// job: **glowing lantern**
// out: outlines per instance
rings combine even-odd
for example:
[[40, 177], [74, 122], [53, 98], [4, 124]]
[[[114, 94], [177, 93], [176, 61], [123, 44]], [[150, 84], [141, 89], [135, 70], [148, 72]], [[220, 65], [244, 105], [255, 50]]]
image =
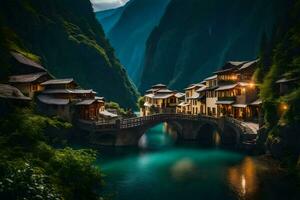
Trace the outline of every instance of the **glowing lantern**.
[[250, 83], [249, 86], [250, 88], [254, 88], [255, 86], [255, 84], [254, 83]]
[[285, 103], [282, 104], [282, 108], [284, 111], [288, 110], [288, 105]]

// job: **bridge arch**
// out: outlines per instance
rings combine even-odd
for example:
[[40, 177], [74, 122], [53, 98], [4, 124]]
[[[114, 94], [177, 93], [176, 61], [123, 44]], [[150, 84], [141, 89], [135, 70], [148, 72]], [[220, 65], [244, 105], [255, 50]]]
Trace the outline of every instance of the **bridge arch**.
[[232, 125], [227, 123], [224, 127], [224, 128], [221, 135], [221, 140], [222, 146], [227, 147], [236, 147], [240, 142], [240, 134], [241, 130], [240, 130], [236, 127]]
[[198, 143], [204, 146], [211, 146], [218, 145], [220, 142], [220, 132], [217, 126], [213, 124], [209, 123], [204, 123], [197, 131], [197, 135], [196, 139], [197, 143]]
[[140, 141], [140, 140], [147, 132], [148, 131], [153, 128], [161, 124], [166, 124], [167, 127], [164, 127], [171, 130], [169, 131], [167, 130], [168, 133], [175, 134], [170, 136], [175, 140], [175, 142], [184, 136], [182, 136], [183, 127], [181, 123], [175, 120], [163, 120], [161, 121], [157, 121], [155, 122], [142, 127], [139, 131], [138, 137], [138, 141]]
[[248, 128], [245, 124], [235, 119], [223, 117], [221, 118], [215, 118], [207, 116], [201, 116], [177, 114], [157, 114], [151, 116], [131, 118], [129, 119], [123, 119], [114, 124], [105, 125], [89, 123], [91, 124], [84, 124], [83, 129], [90, 131], [91, 135], [98, 136], [100, 137], [91, 138], [91, 142], [111, 141], [116, 146], [128, 146], [137, 145], [140, 138], [150, 128], [162, 123], [166, 122], [172, 126], [177, 131], [178, 139], [191, 140], [206, 141], [211, 144], [216, 134], [214, 133], [218, 131], [221, 144], [225, 146], [233, 146], [240, 147], [245, 144], [248, 146], [254, 142], [256, 138], [256, 134], [253, 130]]

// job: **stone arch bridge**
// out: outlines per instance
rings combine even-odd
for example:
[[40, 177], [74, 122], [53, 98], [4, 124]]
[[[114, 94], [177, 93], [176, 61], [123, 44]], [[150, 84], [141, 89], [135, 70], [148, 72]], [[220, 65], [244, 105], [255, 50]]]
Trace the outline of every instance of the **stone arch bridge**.
[[218, 132], [221, 140], [221, 144], [227, 146], [234, 146], [238, 148], [244, 148], [246, 149], [254, 147], [256, 143], [257, 132], [247, 126], [242, 122], [232, 118], [224, 117], [218, 118], [200, 115], [194, 116], [195, 115], [175, 114], [156, 114], [154, 115], [120, 120], [113, 124], [107, 124], [96, 122], [90, 123], [92, 122], [79, 121], [78, 125], [81, 130], [88, 132], [89, 140], [92, 144], [118, 146], [129, 146], [138, 145], [139, 140], [147, 130], [159, 124], [166, 122], [176, 129], [177, 135], [179, 140], [189, 140], [194, 141], [211, 142], [214, 132]]

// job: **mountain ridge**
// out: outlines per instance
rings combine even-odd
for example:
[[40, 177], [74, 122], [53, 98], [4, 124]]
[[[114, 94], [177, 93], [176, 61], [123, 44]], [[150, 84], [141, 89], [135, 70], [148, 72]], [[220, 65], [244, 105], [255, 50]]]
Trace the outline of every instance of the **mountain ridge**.
[[160, 23], [152, 32], [147, 40], [145, 57], [143, 70], [141, 78], [142, 82], [139, 86], [140, 91], [143, 92], [148, 88], [155, 83], [160, 82], [165, 84], [172, 88], [182, 89], [187, 85], [193, 82], [200, 81], [214, 71], [223, 65], [224, 62], [231, 60], [249, 60], [257, 58], [262, 35], [265, 31], [269, 35], [272, 29], [282, 1], [278, 0], [272, 2], [264, 1], [241, 1], [235, 0], [230, 2], [215, 0], [208, 2], [202, 2], [195, 0], [191, 0], [183, 2], [179, 0], [172, 0], [169, 4], [164, 15], [160, 21]]
[[[128, 77], [126, 72], [115, 56], [114, 51], [105, 36], [103, 29], [96, 19], [89, 0], [79, 0], [75, 2], [68, 0], [47, 0], [42, 2], [35, 0], [18, 1], [14, 0], [11, 1], [5, 0], [0, 9], [0, 13], [2, 32], [4, 34], [6, 46], [6, 51], [12, 50], [30, 55], [38, 55], [44, 66], [55, 76], [59, 78], [73, 77], [83, 88], [92, 88], [96, 91], [110, 100], [119, 102], [122, 106], [135, 108], [138, 93], [135, 87]], [[13, 12], [18, 8], [18, 13]], [[120, 95], [123, 97], [121, 100]]]

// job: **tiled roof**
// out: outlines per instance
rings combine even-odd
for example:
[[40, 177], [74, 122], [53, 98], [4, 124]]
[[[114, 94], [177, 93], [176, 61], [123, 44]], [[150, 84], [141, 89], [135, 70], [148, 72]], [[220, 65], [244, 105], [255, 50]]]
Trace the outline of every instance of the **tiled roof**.
[[200, 95], [199, 93], [195, 93], [191, 96], [186, 98], [189, 99], [198, 99]]
[[96, 92], [91, 89], [90, 90], [78, 89], [49, 89], [42, 92], [45, 94], [87, 94], [91, 93], [96, 94]]
[[246, 108], [247, 106], [247, 104], [234, 104], [231, 106], [238, 108]]
[[77, 103], [76, 105], [80, 106], [81, 105], [90, 105], [97, 101], [96, 99], [92, 99], [90, 100], [84, 100]]
[[70, 99], [64, 99], [54, 98], [47, 95], [38, 95], [38, 97], [37, 97], [39, 101], [45, 104], [54, 105], [68, 105], [70, 101], [68, 100]]
[[106, 98], [102, 97], [96, 96], [95, 99], [99, 101], [103, 101], [104, 103], [105, 99]]
[[276, 81], [276, 83], [284, 83], [293, 82], [299, 80], [300, 80], [300, 78], [298, 77], [294, 78], [289, 78], [291, 79], [287, 78], [283, 78], [279, 80]]
[[247, 62], [248, 61], [229, 61], [228, 63], [234, 66], [239, 66]]
[[156, 93], [173, 93], [175, 92], [168, 89], [159, 89], [161, 90], [157, 90]]
[[176, 93], [175, 96], [177, 98], [181, 98], [185, 96], [185, 94], [183, 93]]
[[181, 107], [189, 106], [190, 104], [186, 102], [182, 102], [176, 106]]
[[219, 86], [218, 90], [217, 88], [216, 91], [220, 91], [233, 89], [237, 86], [239, 85], [237, 84], [233, 84], [229, 85]]
[[39, 72], [41, 73], [28, 74], [20, 75], [10, 76], [9, 78], [9, 82], [12, 83], [28, 83], [36, 81], [36, 80], [45, 75], [47, 75], [47, 72]]
[[253, 61], [247, 62], [240, 67], [239, 70], [242, 70], [250, 67], [259, 62], [259, 59]]
[[147, 93], [151, 93], [157, 91], [159, 89], [150, 89], [145, 92]]
[[64, 84], [68, 84], [73, 82], [75, 80], [71, 78], [67, 78], [69, 79], [55, 79], [49, 80], [41, 84], [42, 85], [49, 85]]
[[30, 66], [34, 67], [40, 69], [38, 70], [46, 71], [46, 69], [38, 63], [30, 59], [19, 53], [15, 52], [11, 52], [11, 54], [19, 63]]
[[192, 84], [188, 87], [184, 89], [186, 90], [190, 90], [198, 87], [203, 87], [204, 85], [199, 83], [197, 84]]
[[156, 88], [167, 87], [166, 85], [162, 84], [155, 84], [157, 85], [153, 85], [152, 88]]
[[206, 90], [211, 90], [209, 91], [214, 90], [215, 90], [219, 88], [219, 86], [213, 86], [209, 87], [206, 87], [205, 91]]
[[200, 92], [204, 91], [209, 87], [206, 86], [204, 86], [202, 87], [197, 90], [196, 91], [196, 92]]
[[212, 80], [217, 78], [217, 75], [213, 75], [213, 76], [208, 77], [205, 79], [203, 80], [206, 81]]
[[262, 100], [258, 99], [256, 100], [249, 105], [261, 105], [262, 104]]
[[219, 70], [215, 72], [214, 73], [214, 74], [218, 74], [232, 71], [236, 70], [236, 68], [229, 68], [227, 69]]
[[165, 99], [170, 97], [174, 95], [172, 92], [172, 94], [164, 93], [166, 94], [162, 93], [160, 94], [148, 94], [144, 96], [155, 99]]
[[219, 104], [230, 105], [234, 103], [234, 101], [217, 101], [216, 104]]
[[24, 96], [24, 94], [18, 89], [10, 85], [4, 84], [0, 84], [0, 98], [8, 99], [12, 99], [27, 100], [32, 100], [28, 97]]
[[105, 111], [99, 112], [99, 114], [105, 117], [115, 118], [119, 116], [116, 114], [112, 114], [114, 113], [108, 112], [106, 109]]

